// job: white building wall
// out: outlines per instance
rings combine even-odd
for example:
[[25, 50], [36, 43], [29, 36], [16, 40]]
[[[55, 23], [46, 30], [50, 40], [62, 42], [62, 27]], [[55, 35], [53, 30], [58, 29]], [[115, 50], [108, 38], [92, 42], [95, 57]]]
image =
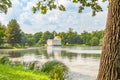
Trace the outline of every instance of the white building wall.
[[61, 39], [58, 40], [50, 39], [47, 41], [47, 45], [50, 46], [61, 46]]
[[57, 46], [60, 46], [61, 44], [61, 40], [53, 40], [52, 44], [53, 42], [53, 45]]
[[48, 41], [47, 39], [47, 44], [48, 46], [52, 46], [52, 40], [50, 38]]

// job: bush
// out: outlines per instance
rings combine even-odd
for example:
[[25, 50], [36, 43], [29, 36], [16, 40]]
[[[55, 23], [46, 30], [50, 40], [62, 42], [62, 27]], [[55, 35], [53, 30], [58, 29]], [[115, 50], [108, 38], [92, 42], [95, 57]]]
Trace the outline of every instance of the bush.
[[5, 47], [13, 47], [9, 44], [6, 43], [2, 46]]
[[5, 44], [1, 46], [0, 45], [0, 49], [12, 49], [12, 46], [11, 45], [6, 43], [7, 44]]
[[68, 70], [67, 66], [61, 62], [59, 61], [54, 61], [56, 60], [52, 61], [49, 61], [44, 64], [43, 65], [41, 69], [41, 71], [47, 73], [52, 80], [64, 80], [64, 76], [65, 74]]
[[13, 47], [16, 48], [21, 48], [23, 47], [19, 44], [17, 44]]
[[65, 71], [64, 71], [62, 66], [58, 65], [54, 66], [54, 69], [49, 73], [49, 77], [53, 80], [64, 80], [65, 76]]
[[5, 56], [0, 59], [0, 63], [3, 64], [9, 63], [9, 58], [6, 56]]

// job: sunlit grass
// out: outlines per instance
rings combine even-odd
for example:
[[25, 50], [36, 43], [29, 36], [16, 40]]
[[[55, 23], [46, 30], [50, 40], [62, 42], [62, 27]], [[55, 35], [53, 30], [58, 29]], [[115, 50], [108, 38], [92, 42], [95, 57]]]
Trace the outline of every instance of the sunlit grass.
[[19, 62], [11, 62], [7, 56], [3, 56], [0, 60], [0, 80], [64, 80], [65, 78], [65, 73], [67, 73], [68, 69], [66, 65], [59, 61], [53, 60], [54, 61], [49, 61], [42, 65], [41, 67], [35, 68], [35, 63], [31, 64], [28, 64], [30, 65], [26, 68], [25, 64], [27, 63], [23, 63], [23, 64]]
[[32, 71], [30, 70], [25, 70], [21, 67], [23, 66], [19, 66], [11, 67], [10, 65], [4, 64], [6, 65], [0, 64], [0, 80], [50, 80], [47, 75], [44, 74], [44, 73]]
[[85, 46], [89, 46], [85, 44], [68, 44], [65, 46], [80, 46], [84, 47]]

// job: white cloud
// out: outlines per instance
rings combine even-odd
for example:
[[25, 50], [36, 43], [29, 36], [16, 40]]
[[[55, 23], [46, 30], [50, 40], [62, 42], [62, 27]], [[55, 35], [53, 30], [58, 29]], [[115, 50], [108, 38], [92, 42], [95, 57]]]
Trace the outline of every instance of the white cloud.
[[1, 14], [0, 17], [3, 19], [1, 20], [0, 20], [3, 24], [7, 25], [8, 22], [12, 19], [18, 18], [19, 17], [18, 14], [19, 16], [22, 11], [21, 8], [22, 8], [22, 4], [18, 1], [20, 0], [12, 0], [12, 8], [10, 8], [9, 7], [8, 12], [5, 16], [5, 14]]
[[[78, 5], [68, 2], [70, 1], [58, 0], [60, 1], [59, 3], [63, 4], [68, 7], [68, 11], [64, 12], [58, 11], [59, 10], [54, 10], [50, 12], [49, 12], [45, 15], [40, 14], [39, 12], [35, 14], [33, 14], [31, 9], [33, 5], [38, 1], [36, 0], [12, 0], [13, 2], [13, 6], [9, 11], [7, 15], [1, 14], [0, 17], [0, 21], [1, 21], [5, 24], [6, 24], [13, 18], [17, 19], [18, 23], [20, 24], [21, 28], [24, 32], [30, 33], [34, 33], [40, 31], [48, 31], [46, 30], [53, 31], [53, 30], [60, 31], [67, 31], [69, 27], [70, 27], [77, 31], [78, 32], [83, 32], [81, 31], [86, 30], [88, 31], [104, 29], [105, 23], [107, 12], [106, 10], [103, 12], [98, 13], [97, 16], [93, 17], [92, 18], [90, 12], [88, 13], [83, 13], [81, 14], [77, 13], [77, 9]], [[105, 6], [106, 2], [105, 4], [102, 6]]]

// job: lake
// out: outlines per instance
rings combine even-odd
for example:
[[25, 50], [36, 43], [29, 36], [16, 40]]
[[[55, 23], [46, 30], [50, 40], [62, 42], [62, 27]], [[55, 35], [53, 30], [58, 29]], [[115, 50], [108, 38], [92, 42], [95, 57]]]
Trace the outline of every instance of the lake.
[[48, 61], [55, 60], [61, 61], [62, 62], [66, 64], [69, 69], [69, 71], [70, 71], [68, 75], [69, 77], [70, 78], [66, 80], [96, 80], [97, 75], [99, 66], [100, 56], [101, 51], [101, 47], [96, 47], [98, 46], [92, 47], [68, 47], [52, 46], [54, 47], [50, 46], [52, 47], [46, 47], [34, 48], [22, 49], [18, 50], [6, 49], [1, 49], [0, 52], [0, 56], [9, 56], [10, 60], [15, 61], [25, 62], [38, 61], [42, 64], [43, 64]]

